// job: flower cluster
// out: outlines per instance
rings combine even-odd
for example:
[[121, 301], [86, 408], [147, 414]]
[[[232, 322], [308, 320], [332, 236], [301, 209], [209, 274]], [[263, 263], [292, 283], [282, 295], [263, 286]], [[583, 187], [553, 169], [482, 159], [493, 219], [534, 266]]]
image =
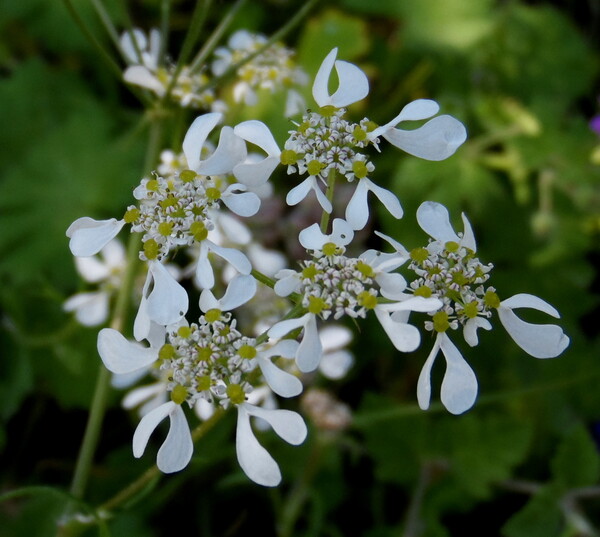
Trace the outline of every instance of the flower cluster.
[[[520, 320], [512, 310], [526, 306], [558, 317], [558, 311], [539, 298], [521, 293], [503, 301], [488, 283], [493, 266], [479, 261], [474, 235], [467, 217], [463, 215], [464, 232], [455, 233], [444, 205], [425, 201], [416, 212], [419, 225], [431, 238], [427, 245], [407, 251], [395, 238], [375, 232], [392, 251], [369, 249], [353, 255], [355, 232], [364, 228], [369, 218], [368, 193], [372, 192], [397, 219], [404, 213], [396, 195], [371, 181], [376, 169], [366, 149], [380, 150], [381, 138], [417, 157], [435, 161], [450, 157], [466, 139], [465, 127], [452, 116], [440, 115], [437, 102], [421, 99], [408, 104], [394, 119], [380, 127], [366, 117], [356, 123], [346, 117], [348, 106], [368, 96], [367, 76], [355, 65], [336, 59], [336, 48], [327, 55], [317, 73], [312, 92], [319, 109], [307, 112], [280, 147], [267, 125], [254, 119], [221, 128], [216, 146], [207, 139], [224, 117], [216, 111], [196, 117], [183, 139], [182, 152], [165, 151], [157, 171], [142, 180], [132, 193], [137, 202], [126, 208], [123, 218], [98, 221], [84, 216], [67, 229], [72, 254], [86, 259], [106, 248], [126, 224], [141, 237], [140, 258], [148, 269], [133, 327], [134, 342], [109, 327], [99, 331], [98, 352], [120, 386], [148, 375], [155, 381], [126, 397], [128, 407], [145, 402], [133, 440], [133, 455], [141, 457], [157, 424], [168, 416], [171, 428], [157, 455], [158, 468], [169, 473], [186, 467], [194, 453], [192, 436], [183, 407], [193, 408], [202, 420], [233, 407], [237, 410], [236, 451], [241, 468], [253, 481], [270, 487], [280, 483], [279, 467], [254, 436], [249, 417], [261, 417], [282, 439], [294, 445], [303, 442], [308, 429], [298, 413], [277, 408], [274, 395], [286, 398], [299, 396], [310, 373], [319, 369], [329, 378], [342, 378], [354, 359], [344, 348], [351, 341], [344, 326], [329, 324], [349, 317], [357, 321], [373, 313], [396, 350], [411, 353], [421, 344], [421, 333], [410, 316], [425, 314], [422, 327], [436, 337], [417, 383], [417, 398], [422, 409], [428, 408], [431, 397], [431, 371], [440, 349], [447, 365], [441, 388], [441, 401], [451, 413], [463, 413], [474, 404], [478, 390], [476, 376], [448, 335], [460, 329], [468, 346], [478, 345], [478, 329], [491, 330], [494, 311], [513, 340], [530, 355], [541, 359], [560, 355], [570, 342], [558, 325], [533, 325]], [[322, 209], [322, 220], [299, 231], [298, 238], [307, 255], [294, 269], [286, 267], [281, 255], [263, 248], [237, 218], [257, 215], [271, 175], [280, 166], [298, 179], [285, 196], [289, 206], [299, 203], [313, 191]], [[248, 61], [240, 72], [248, 101], [251, 90], [299, 78], [286, 48], [274, 47]], [[304, 401], [319, 427], [332, 430], [345, 428], [351, 420], [346, 407], [320, 392]], [[214, 72], [223, 72], [266, 42], [263, 38], [242, 32], [233, 35], [228, 48], [218, 49]], [[159, 37], [153, 33], [149, 41], [135, 31], [121, 45], [137, 58], [138, 67], [157, 76]], [[336, 179], [357, 184], [343, 218], [333, 217], [332, 193]], [[194, 323], [186, 320], [191, 293], [177, 280], [191, 277], [199, 292], [198, 307], [202, 313]], [[175, 274], [167, 264], [182, 249], [193, 262]], [[396, 128], [403, 121], [426, 121], [411, 131]], [[330, 95], [328, 85], [334, 66], [340, 86]], [[256, 156], [246, 144], [261, 148], [266, 155]], [[224, 288], [221, 298], [213, 294]]]

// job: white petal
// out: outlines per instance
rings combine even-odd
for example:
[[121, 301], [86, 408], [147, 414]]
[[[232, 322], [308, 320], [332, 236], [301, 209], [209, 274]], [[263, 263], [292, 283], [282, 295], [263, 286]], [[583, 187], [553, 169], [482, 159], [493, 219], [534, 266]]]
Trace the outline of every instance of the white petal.
[[[75, 257], [75, 262], [77, 270], [84, 280], [91, 283], [97, 283], [106, 279], [110, 276], [111, 272], [108, 264], [101, 262], [97, 257], [93, 257]], [[115, 241], [111, 241], [110, 244]]]
[[348, 222], [343, 219], [339, 218], [334, 218], [332, 226], [332, 232], [330, 238], [336, 245], [341, 246], [345, 246], [351, 242], [353, 238], [354, 234], [352, 227]]
[[377, 231], [373, 232], [378, 236], [382, 238], [392, 246], [403, 258], [407, 259], [411, 256], [409, 253], [404, 246], [397, 241], [389, 236]]
[[368, 79], [364, 72], [355, 65], [344, 61], [335, 61], [335, 67], [337, 72], [339, 83], [338, 90], [330, 97], [330, 103], [337, 108], [346, 107], [365, 98], [369, 92], [369, 84]]
[[286, 203], [291, 206], [295, 205], [301, 202], [307, 196], [310, 191], [312, 187], [312, 177], [309, 177], [293, 188], [289, 191], [286, 197]]
[[279, 368], [268, 359], [258, 355], [258, 364], [269, 387], [279, 396], [287, 398], [297, 396], [302, 392], [303, 386], [301, 380], [294, 375]]
[[295, 115], [300, 114], [306, 109], [306, 102], [303, 96], [298, 92], [290, 88], [287, 93], [285, 106], [284, 113], [285, 117], [290, 117]]
[[328, 213], [331, 213], [333, 209], [331, 203], [318, 185], [316, 177], [309, 177], [311, 183], [312, 189], [316, 196], [318, 202], [324, 211]]
[[113, 218], [109, 220], [99, 221], [86, 217], [82, 217], [73, 222], [66, 231], [66, 234], [70, 239], [69, 247], [73, 255], [83, 257], [91, 256], [96, 254], [109, 242], [117, 235], [125, 224], [124, 220], [117, 220]]
[[297, 341], [289, 339], [285, 339], [278, 342], [274, 345], [263, 351], [261, 351], [262, 356], [266, 358], [277, 356], [290, 359], [295, 357], [297, 350], [299, 345]]
[[367, 197], [368, 191], [368, 184], [364, 180], [360, 180], [346, 208], [345, 217], [346, 220], [354, 230], [360, 230], [364, 228], [369, 218], [369, 210]]
[[106, 292], [101, 291], [89, 293], [79, 293], [69, 298], [63, 305], [64, 310], [70, 312], [75, 312], [75, 317], [79, 323], [85, 326], [96, 326], [102, 324], [107, 320], [109, 312], [109, 296]]
[[208, 311], [212, 309], [221, 309], [221, 305], [219, 300], [217, 300], [215, 296], [210, 289], [206, 288], [202, 290], [199, 301], [199, 306], [202, 312], [206, 313]]
[[220, 228], [228, 240], [236, 244], [244, 245], [249, 244], [252, 239], [252, 235], [248, 227], [237, 218], [224, 212], [218, 212], [218, 223]]
[[222, 114], [214, 112], [202, 115], [195, 119], [185, 135], [183, 143], [183, 151], [185, 155], [188, 166], [193, 170], [197, 170], [200, 163], [201, 150], [209, 134], [213, 129], [222, 119]]
[[375, 314], [385, 332], [396, 349], [402, 352], [412, 352], [419, 346], [421, 338], [420, 334], [417, 328], [411, 325], [393, 320], [389, 312], [383, 309], [379, 305], [374, 308]]
[[298, 238], [300, 243], [305, 249], [310, 250], [320, 250], [327, 241], [329, 236], [321, 232], [319, 225], [315, 223], [310, 226], [300, 231]]
[[157, 455], [157, 465], [160, 470], [165, 473], [171, 473], [179, 471], [186, 467], [190, 460], [193, 453], [193, 443], [188, 423], [181, 405], [175, 405], [171, 410], [169, 414], [170, 422], [170, 426], [168, 434]]
[[472, 407], [477, 397], [478, 386], [476, 377], [472, 369], [462, 356], [459, 351], [446, 334], [441, 334], [441, 349], [446, 361], [447, 365], [441, 388], [441, 401], [451, 414], [461, 414]]
[[467, 343], [471, 346], [475, 346], [478, 344], [478, 340], [477, 329], [482, 328], [489, 331], [492, 327], [488, 320], [482, 317], [475, 317], [468, 320], [464, 326], [463, 333], [464, 338]]
[[511, 308], [501, 304], [497, 311], [501, 322], [508, 333], [517, 344], [527, 353], [536, 358], [552, 358], [557, 356], [563, 352], [569, 344], [570, 340], [564, 333], [560, 326], [547, 324], [541, 325], [528, 323], [518, 318]]
[[441, 308], [443, 304], [442, 301], [436, 298], [427, 298], [419, 296], [412, 296], [411, 298], [392, 304], [381, 304], [381, 307], [390, 311], [413, 311], [429, 313], [433, 312]]
[[438, 334], [433, 347], [421, 370], [417, 384], [417, 397], [419, 406], [422, 410], [426, 410], [429, 408], [431, 396], [431, 369], [440, 349], [441, 339], [441, 334]]
[[201, 244], [195, 274], [197, 283], [202, 288], [206, 288], [211, 289], [215, 284], [214, 272], [208, 258], [209, 246], [208, 242], [204, 240]]
[[121, 403], [124, 409], [132, 409], [138, 406], [142, 403], [157, 395], [165, 392], [165, 384], [162, 382], [155, 382], [155, 383], [148, 385], [137, 387], [129, 392], [123, 399]]
[[194, 407], [194, 411], [199, 418], [204, 421], [208, 420], [214, 413], [215, 409], [212, 403], [205, 399], [201, 398], [197, 400], [197, 401]]
[[292, 411], [281, 409], [267, 409], [245, 403], [244, 406], [249, 414], [263, 419], [270, 424], [273, 429], [278, 436], [288, 443], [294, 445], [299, 445], [306, 439], [307, 433], [307, 428], [301, 416], [297, 413]]
[[234, 166], [244, 161], [247, 155], [246, 146], [242, 139], [235, 135], [231, 127], [226, 126], [221, 129], [219, 142], [215, 152], [208, 158], [204, 161], [199, 163], [195, 170], [205, 175], [217, 175], [229, 173], [233, 170]]
[[246, 141], [256, 145], [265, 151], [268, 156], [280, 157], [280, 150], [269, 128], [263, 122], [256, 120], [249, 120], [238, 124], [234, 129], [235, 134]]
[[345, 350], [339, 350], [332, 352], [327, 352], [323, 354], [319, 367], [320, 372], [327, 378], [333, 380], [337, 380], [343, 378], [354, 363], [354, 358], [353, 354]]
[[473, 252], [477, 252], [476, 240], [470, 223], [468, 219], [463, 212], [461, 215], [463, 221], [464, 229], [463, 236], [461, 240], [461, 245], [472, 250]]
[[432, 119], [422, 126], [414, 130], [407, 131], [398, 129], [390, 129], [382, 133], [383, 137], [395, 146], [414, 156], [427, 160], [436, 161], [444, 160], [453, 154], [466, 139], [466, 131], [462, 123], [451, 116], [443, 115]]
[[144, 416], [140, 421], [134, 433], [132, 445], [134, 457], [138, 458], [142, 456], [144, 452], [150, 437], [160, 422], [170, 414], [174, 406], [178, 406], [174, 402], [170, 401], [158, 407]]
[[253, 276], [240, 274], [234, 277], [229, 283], [224, 295], [220, 301], [222, 310], [229, 311], [234, 309], [246, 303], [254, 297], [257, 288], [256, 281]]
[[147, 297], [149, 287], [152, 281], [152, 275], [151, 271], [148, 271], [142, 291], [142, 295], [137, 313], [134, 322], [133, 331], [134, 337], [138, 342], [146, 338], [150, 331], [152, 322], [148, 314]]
[[279, 164], [279, 159], [275, 157], [268, 157], [258, 162], [247, 162], [236, 165], [233, 169], [233, 174], [239, 182], [248, 186], [248, 187], [255, 188], [263, 184], [268, 180], [272, 173]]
[[144, 66], [138, 65], [134, 65], [127, 68], [124, 73], [124, 80], [129, 83], [152, 90], [158, 95], [161, 96], [165, 94], [166, 89], [160, 81], [149, 69]]
[[301, 280], [299, 274], [294, 271], [290, 271], [292, 274], [289, 275], [280, 279], [275, 283], [274, 290], [277, 295], [281, 297], [285, 297], [290, 295], [290, 294], [298, 291], [301, 285]]
[[442, 205], [436, 202], [426, 201], [420, 205], [417, 211], [417, 220], [421, 228], [434, 239], [445, 243], [451, 241], [459, 243], [460, 239], [454, 231], [450, 222], [448, 210]]
[[130, 373], [148, 367], [156, 361], [158, 354], [156, 349], [147, 348], [128, 340], [121, 334], [117, 331], [109, 328], [101, 329], [98, 335], [97, 346], [99, 354], [106, 368], [112, 372], [118, 374]]
[[223, 202], [229, 210], [238, 215], [244, 217], [249, 217], [255, 215], [259, 210], [261, 202], [259, 197], [253, 192], [236, 192], [230, 191], [229, 195], [225, 195], [221, 198]]
[[308, 313], [298, 318], [295, 318], [283, 320], [275, 324], [269, 329], [268, 333], [269, 337], [277, 339], [281, 338], [287, 335], [291, 331], [306, 325], [309, 319], [312, 314]]
[[255, 437], [250, 424], [249, 414], [246, 408], [248, 404], [242, 404], [238, 406], [238, 414], [236, 436], [236, 448], [237, 458], [241, 468], [251, 480], [261, 485], [272, 487], [277, 486], [281, 480], [281, 473], [277, 464], [267, 451], [258, 442]]
[[317, 331], [316, 316], [312, 314], [308, 314], [308, 319], [304, 327], [304, 333], [296, 355], [296, 364], [299, 370], [304, 373], [313, 371], [318, 367], [322, 354], [322, 345]]
[[333, 48], [330, 52], [324, 59], [316, 75], [313, 83], [312, 94], [315, 101], [320, 107], [331, 104], [331, 100], [329, 95], [328, 86], [329, 79], [334, 65], [337, 54], [337, 48]]
[[402, 121], [411, 121], [427, 119], [438, 113], [440, 108], [437, 102], [427, 99], [419, 99], [409, 103], [403, 108], [398, 116], [392, 120], [389, 124], [394, 126]]
[[227, 248], [219, 246], [209, 241], [208, 244], [209, 248], [217, 255], [224, 259], [229, 263], [234, 266], [235, 269], [242, 274], [250, 274], [252, 270], [252, 265], [244, 253], [234, 248]]
[[543, 312], [556, 318], [560, 318], [558, 311], [552, 306], [542, 299], [533, 295], [524, 293], [520, 293], [502, 301], [500, 305], [510, 309], [525, 308], [532, 308]]
[[253, 265], [257, 270], [270, 277], [271, 277], [287, 265], [287, 259], [283, 254], [275, 250], [269, 250], [257, 243], [253, 243], [248, 246], [247, 253], [250, 258]]
[[325, 353], [347, 346], [353, 339], [352, 331], [345, 326], [333, 324], [334, 325], [326, 325], [321, 329], [319, 334], [322, 342], [323, 349]]
[[403, 291], [407, 288], [407, 283], [404, 277], [398, 273], [383, 273], [376, 276], [375, 280], [380, 287], [381, 293], [383, 297], [393, 300], [400, 300], [403, 296]]
[[188, 309], [188, 297], [184, 288], [178, 283], [164, 266], [159, 261], [151, 261], [149, 264], [149, 270], [151, 271], [154, 283], [153, 288], [147, 299], [147, 311], [150, 319], [161, 325], [165, 326], [176, 323], [184, 316]]

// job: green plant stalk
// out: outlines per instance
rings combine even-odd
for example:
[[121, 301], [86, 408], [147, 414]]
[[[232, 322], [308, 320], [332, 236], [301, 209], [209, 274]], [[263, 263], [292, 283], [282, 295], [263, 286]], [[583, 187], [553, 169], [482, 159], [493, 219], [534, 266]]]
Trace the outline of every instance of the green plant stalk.
[[237, 73], [238, 69], [262, 53], [274, 43], [282, 39], [298, 25], [319, 0], [309, 0], [304, 4], [288, 22], [277, 31], [258, 49], [253, 53], [247, 56], [239, 62], [229, 67], [224, 73], [219, 76], [214, 78], [198, 90], [200, 92], [216, 86], [222, 82], [233, 76]]
[[122, 52], [119, 35], [112, 21], [101, 0], [90, 0], [97, 14], [111, 39], [113, 43], [118, 50]]
[[165, 65], [166, 61], [167, 46], [169, 30], [170, 10], [171, 0], [162, 0], [161, 7], [161, 40], [159, 54], [159, 65]]
[[[110, 372], [101, 363], [82, 443], [79, 453], [70, 490], [73, 496], [83, 499], [106, 408], [106, 402], [109, 391]], [[113, 329], [122, 331], [128, 312], [135, 276], [139, 261], [138, 253], [141, 245], [141, 237], [140, 233], [130, 234], [127, 253], [127, 263], [121, 287], [117, 296], [114, 312], [110, 325]], [[151, 126], [145, 165], [145, 171], [149, 170], [154, 166], [160, 149], [161, 133], [161, 123], [158, 119]]]
[[248, 0], [237, 0], [236, 4], [234, 4], [225, 16], [220, 22], [216, 29], [212, 33], [204, 45], [190, 64], [190, 69], [194, 71], [202, 67], [205, 61], [215, 48], [221, 38], [233, 20], [236, 14], [247, 1]]
[[[100, 432], [106, 406], [106, 402], [110, 387], [110, 372], [101, 364], [99, 370], [89, 416], [77, 461], [70, 491], [75, 498], [83, 498]], [[140, 247], [140, 234], [132, 234], [129, 241], [127, 256], [128, 262], [123, 282], [118, 295], [111, 327], [116, 330], [121, 330], [126, 316], [134, 280], [135, 271], [137, 267], [138, 252]]]
[[[331, 170], [328, 175], [327, 182], [326, 197], [331, 203], [333, 208], [333, 200], [336, 178], [337, 174], [335, 170]], [[326, 234], [329, 226], [330, 215], [331, 214], [324, 210], [323, 211], [320, 224], [320, 229], [323, 234]]]
[[212, 0], [198, 0], [190, 24], [190, 26], [183, 43], [182, 49], [179, 55], [175, 69], [163, 98], [163, 102], [167, 102], [173, 89], [175, 86], [180, 73], [188, 59], [201, 33], [209, 11]]
[[107, 66], [118, 78], [122, 78], [122, 71], [119, 65], [115, 62], [110, 54], [93, 34], [89, 29], [74, 7], [71, 0], [63, 0], [64, 3], [71, 16], [84, 35], [92, 45], [99, 53], [102, 60]]

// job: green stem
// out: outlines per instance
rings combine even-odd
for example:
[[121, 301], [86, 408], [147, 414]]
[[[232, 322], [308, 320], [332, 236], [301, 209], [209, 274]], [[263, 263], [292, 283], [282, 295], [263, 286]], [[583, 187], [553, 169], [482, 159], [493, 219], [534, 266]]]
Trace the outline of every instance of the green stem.
[[198, 93], [216, 86], [225, 80], [233, 76], [237, 73], [238, 69], [262, 53], [274, 43], [279, 41], [295, 28], [303, 19], [319, 0], [308, 0], [291, 19], [268, 39], [264, 44], [251, 54], [245, 57], [239, 62], [229, 67], [224, 73], [219, 76], [214, 78], [198, 90]]
[[[76, 464], [74, 475], [71, 486], [71, 494], [77, 498], [83, 498], [100, 432], [106, 406], [106, 402], [110, 386], [110, 373], [101, 363], [97, 379], [89, 415], [82, 443]], [[118, 294], [111, 326], [114, 330], [121, 330], [124, 324], [124, 320], [127, 314], [137, 263], [140, 240], [139, 234], [132, 234], [128, 246], [128, 260], [127, 267], [121, 287]]]
[[169, 30], [170, 10], [171, 0], [162, 0], [161, 7], [161, 40], [159, 54], [159, 65], [165, 65], [166, 62], [167, 46]]
[[[78, 498], [83, 498], [85, 491], [104, 416], [109, 388], [110, 372], [101, 364], [97, 378], [89, 416], [77, 461], [71, 486], [71, 493]], [[112, 320], [110, 324], [111, 328], [119, 331], [123, 329], [128, 312], [137, 269], [139, 261], [138, 253], [141, 245], [141, 235], [136, 233], [130, 235], [128, 246], [126, 268], [116, 301]], [[157, 121], [152, 124], [150, 134], [145, 166], [147, 171], [153, 167], [160, 149], [160, 131], [161, 123]]]
[[273, 289], [275, 285], [276, 281], [271, 278], [260, 272], [254, 269], [253, 269], [251, 273], [251, 274], [256, 280]]
[[[139, 493], [153, 480], [162, 475], [158, 467], [155, 465], [148, 469], [138, 478], [110, 499], [102, 504], [97, 511], [101, 513], [106, 513], [111, 512], [120, 507]], [[211, 417], [196, 427], [192, 433], [192, 439], [195, 444], [198, 441], [210, 431], [220, 420], [225, 414], [224, 409], [217, 409]]]
[[118, 50], [122, 52], [121, 47], [119, 35], [109, 15], [101, 1], [102, 0], [90, 0], [108, 34], [113, 42], [113, 43]]
[[[331, 170], [329, 174], [327, 183], [326, 196], [333, 206], [333, 199], [335, 186], [336, 176], [337, 175], [335, 170]], [[320, 229], [323, 234], [327, 233], [330, 217], [330, 213], [324, 210], [322, 214], [320, 225]]]
[[205, 43], [190, 65], [190, 69], [194, 71], [202, 66], [207, 58], [212, 52], [240, 9], [248, 0], [237, 0], [236, 4], [231, 8]]
[[194, 46], [195, 46], [200, 35], [208, 14], [212, 0], [198, 0], [191, 20], [189, 29], [185, 38], [175, 69], [163, 98], [163, 102], [167, 102], [173, 89], [175, 86], [180, 73], [188, 59]]
[[101, 42], [97, 39], [89, 29], [74, 7], [71, 0], [63, 0], [64, 3], [71, 16], [84, 35], [92, 45], [99, 53], [101, 58], [111, 71], [120, 79], [122, 78], [122, 71], [119, 65], [114, 60], [108, 51], [104, 47]]
[[[299, 303], [294, 306], [282, 317], [281, 321], [293, 318], [295, 318], [299, 315], [305, 311], [304, 307]], [[263, 343], [268, 340], [269, 336], [268, 335], [268, 330], [265, 331], [256, 338], [256, 345]]]

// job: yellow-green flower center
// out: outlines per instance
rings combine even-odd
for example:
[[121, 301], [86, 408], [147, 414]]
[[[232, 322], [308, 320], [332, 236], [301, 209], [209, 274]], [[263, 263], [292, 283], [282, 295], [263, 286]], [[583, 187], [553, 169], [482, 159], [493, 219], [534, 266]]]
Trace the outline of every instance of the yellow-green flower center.
[[440, 332], [444, 332], [448, 330], [450, 326], [448, 318], [448, 314], [444, 311], [439, 311], [433, 315], [433, 326], [435, 331]]
[[187, 388], [181, 385], [176, 385], [171, 392], [171, 400], [180, 406], [187, 398], [188, 392]]
[[229, 384], [226, 389], [226, 393], [230, 400], [232, 404], [238, 405], [245, 401], [245, 393], [241, 385], [237, 384]]

